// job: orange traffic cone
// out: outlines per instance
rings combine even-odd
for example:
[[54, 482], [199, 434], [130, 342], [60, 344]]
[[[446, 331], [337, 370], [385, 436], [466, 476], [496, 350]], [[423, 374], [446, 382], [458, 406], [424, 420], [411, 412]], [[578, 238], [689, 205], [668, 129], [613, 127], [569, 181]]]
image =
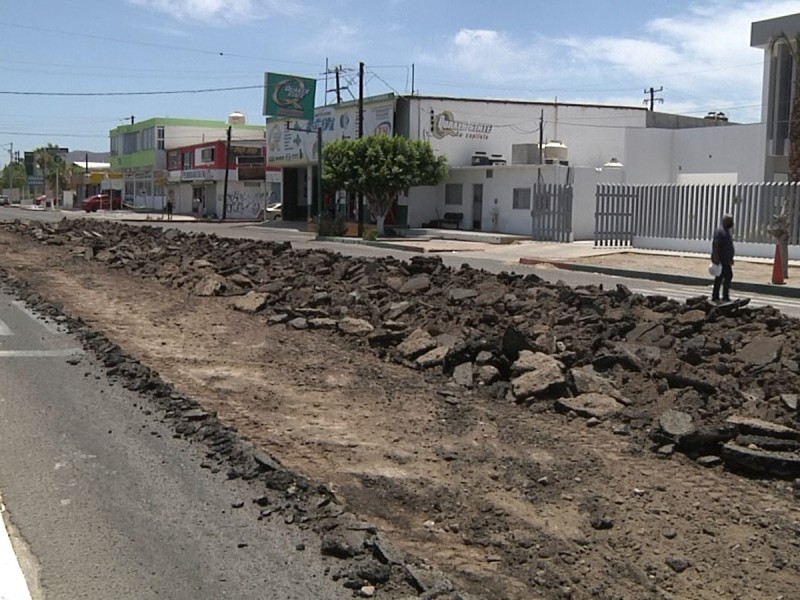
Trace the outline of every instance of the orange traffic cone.
[[783, 276], [782, 260], [781, 257], [780, 247], [777, 243], [773, 265], [772, 284], [785, 284]]

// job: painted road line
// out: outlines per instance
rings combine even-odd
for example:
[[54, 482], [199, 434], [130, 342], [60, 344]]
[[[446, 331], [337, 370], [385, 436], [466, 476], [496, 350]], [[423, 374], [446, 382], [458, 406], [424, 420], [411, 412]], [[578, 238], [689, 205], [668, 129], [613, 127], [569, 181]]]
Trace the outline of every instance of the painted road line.
[[5, 521], [2, 515], [5, 511], [3, 506], [0, 503], [0, 521], [4, 522], [0, 530], [0, 600], [31, 600], [30, 592], [12, 546], [10, 538], [5, 526]]
[[48, 330], [52, 335], [63, 335], [66, 331], [64, 327], [44, 316], [37, 314], [26, 306], [24, 302], [16, 300], [11, 302], [25, 314]]
[[9, 336], [13, 335], [13, 333], [9, 327], [0, 319], [0, 336]]
[[39, 358], [62, 357], [66, 357], [81, 354], [84, 352], [82, 348], [68, 348], [70, 349], [48, 350], [0, 350], [0, 358], [6, 357], [11, 358], [17, 357], [26, 358]]

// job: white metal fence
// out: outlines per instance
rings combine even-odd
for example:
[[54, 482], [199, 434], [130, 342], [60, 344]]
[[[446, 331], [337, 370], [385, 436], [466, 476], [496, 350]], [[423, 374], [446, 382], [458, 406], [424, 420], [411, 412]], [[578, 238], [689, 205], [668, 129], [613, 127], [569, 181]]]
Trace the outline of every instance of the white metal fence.
[[738, 248], [751, 248], [757, 256], [755, 245], [765, 244], [774, 245], [775, 241], [769, 231], [774, 215], [780, 211], [785, 199], [788, 205], [790, 228], [790, 248], [797, 245], [800, 252], [800, 183], [752, 183], [747, 184], [708, 184], [694, 185], [676, 184], [652, 185], [599, 184], [596, 191], [595, 242], [596, 246], [631, 247], [690, 251], [707, 248], [724, 214], [731, 214], [734, 219], [734, 235]]

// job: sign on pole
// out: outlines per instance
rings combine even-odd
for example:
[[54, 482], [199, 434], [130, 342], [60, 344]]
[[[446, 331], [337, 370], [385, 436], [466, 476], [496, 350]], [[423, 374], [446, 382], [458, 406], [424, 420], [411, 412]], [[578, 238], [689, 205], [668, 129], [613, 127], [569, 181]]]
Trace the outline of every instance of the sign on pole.
[[265, 73], [263, 116], [286, 117], [311, 121], [314, 117], [315, 94], [316, 80], [291, 75], [272, 73]]

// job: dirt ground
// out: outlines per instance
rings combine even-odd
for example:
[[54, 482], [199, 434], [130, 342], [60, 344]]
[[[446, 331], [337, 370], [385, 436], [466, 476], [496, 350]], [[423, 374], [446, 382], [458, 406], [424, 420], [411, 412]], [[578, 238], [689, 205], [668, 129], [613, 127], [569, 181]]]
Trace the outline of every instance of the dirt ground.
[[44, 297], [62, 304], [65, 313], [85, 320], [130, 353], [291, 468], [327, 485], [362, 519], [375, 523], [397, 546], [441, 569], [469, 597], [526, 600], [538, 598], [665, 599], [796, 599], [800, 572], [800, 505], [788, 486], [745, 478], [718, 468], [704, 468], [678, 453], [666, 459], [644, 448], [641, 442], [607, 426], [590, 427], [584, 419], [490, 397], [452, 385], [433, 373], [415, 371], [359, 350], [334, 333], [268, 326], [256, 316], [231, 310], [229, 298], [197, 296], [66, 254], [63, 249], [0, 230], [2, 266]]

